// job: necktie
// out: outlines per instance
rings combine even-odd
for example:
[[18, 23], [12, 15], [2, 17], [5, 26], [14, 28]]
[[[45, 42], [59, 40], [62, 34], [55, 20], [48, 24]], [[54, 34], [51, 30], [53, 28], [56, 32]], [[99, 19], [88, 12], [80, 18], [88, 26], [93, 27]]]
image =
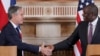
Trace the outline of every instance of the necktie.
[[88, 38], [88, 43], [90, 44], [92, 40], [92, 34], [93, 30], [93, 26], [90, 22], [89, 27], [90, 25], [89, 29]]
[[21, 32], [19, 27], [16, 27], [17, 32], [20, 38], [22, 39], [22, 37]]
[[[20, 31], [20, 26], [16, 27], [16, 30], [21, 40], [22, 40], [21, 29]], [[22, 50], [22, 56], [24, 56], [24, 52]]]

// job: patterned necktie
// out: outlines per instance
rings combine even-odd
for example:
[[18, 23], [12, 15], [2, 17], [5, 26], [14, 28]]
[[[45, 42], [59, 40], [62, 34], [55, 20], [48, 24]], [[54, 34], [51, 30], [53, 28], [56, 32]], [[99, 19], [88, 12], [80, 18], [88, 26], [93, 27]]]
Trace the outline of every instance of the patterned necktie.
[[19, 27], [16, 27], [17, 32], [20, 38], [22, 39], [22, 37], [21, 32]]
[[89, 25], [90, 26], [88, 36], [88, 43], [90, 44], [92, 40], [92, 38], [93, 26], [91, 22]]

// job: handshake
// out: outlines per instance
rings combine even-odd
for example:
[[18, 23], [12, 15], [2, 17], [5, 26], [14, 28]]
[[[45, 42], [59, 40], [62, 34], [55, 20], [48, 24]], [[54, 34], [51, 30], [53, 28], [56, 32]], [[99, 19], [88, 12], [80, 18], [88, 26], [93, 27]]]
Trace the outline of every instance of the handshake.
[[44, 43], [40, 46], [40, 52], [41, 52], [43, 56], [51, 56], [52, 54], [53, 49], [54, 51], [54, 46], [52, 45], [45, 46]]

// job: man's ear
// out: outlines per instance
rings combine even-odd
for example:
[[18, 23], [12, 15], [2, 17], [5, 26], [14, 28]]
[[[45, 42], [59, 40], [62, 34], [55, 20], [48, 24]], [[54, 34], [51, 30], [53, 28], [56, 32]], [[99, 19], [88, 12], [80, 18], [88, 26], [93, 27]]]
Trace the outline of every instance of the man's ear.
[[12, 19], [14, 16], [15, 18], [17, 14], [15, 12], [13, 15], [12, 13]]

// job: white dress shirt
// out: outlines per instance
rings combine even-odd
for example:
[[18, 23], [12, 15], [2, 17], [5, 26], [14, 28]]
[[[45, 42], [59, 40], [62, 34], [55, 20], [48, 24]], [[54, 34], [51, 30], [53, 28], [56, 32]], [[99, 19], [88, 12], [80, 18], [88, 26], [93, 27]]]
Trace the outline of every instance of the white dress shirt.
[[[93, 30], [92, 35], [93, 35], [97, 24], [98, 18], [98, 17], [93, 21], [91, 23], [93, 27]], [[89, 33], [90, 25], [89, 27], [90, 22], [89, 21], [88, 28], [88, 35]]]

